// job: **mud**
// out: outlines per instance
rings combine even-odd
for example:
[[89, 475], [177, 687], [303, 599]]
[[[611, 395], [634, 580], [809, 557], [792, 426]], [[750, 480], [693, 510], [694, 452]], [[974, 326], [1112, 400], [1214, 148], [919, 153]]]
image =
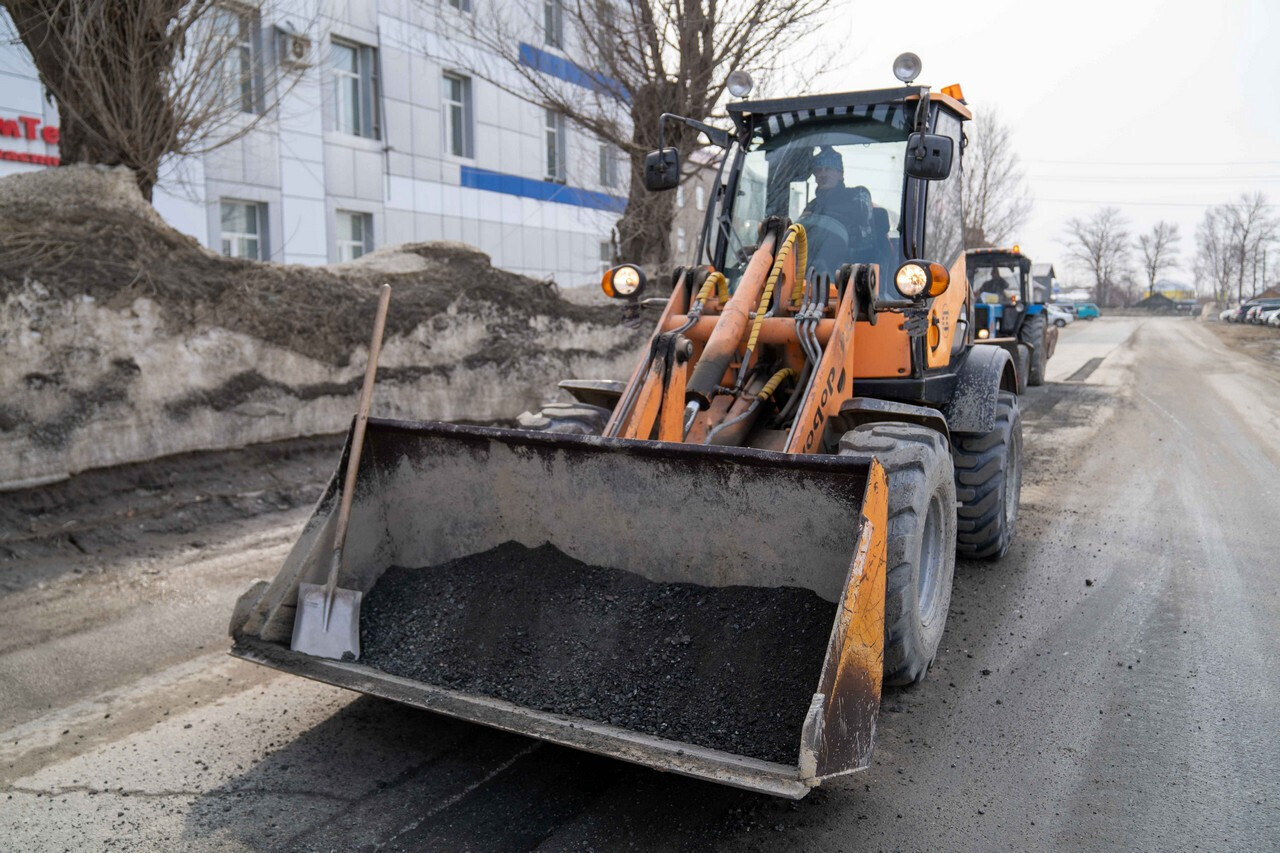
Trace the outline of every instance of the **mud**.
[[587, 565], [548, 545], [530, 549], [511, 541], [492, 550], [426, 569], [392, 567], [366, 596], [361, 613], [362, 662], [392, 674], [436, 685], [496, 697], [539, 710], [589, 719], [684, 742], [787, 764], [796, 763], [803, 717], [816, 687], [836, 606], [798, 588], [724, 587], [654, 583], [633, 573]]

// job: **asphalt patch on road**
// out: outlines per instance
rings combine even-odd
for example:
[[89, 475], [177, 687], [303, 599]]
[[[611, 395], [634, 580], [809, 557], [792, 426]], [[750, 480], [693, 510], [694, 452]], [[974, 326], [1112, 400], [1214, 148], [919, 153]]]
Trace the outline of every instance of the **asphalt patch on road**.
[[438, 686], [495, 697], [538, 710], [588, 719], [666, 738], [771, 761], [796, 764], [803, 719], [817, 684], [837, 606], [804, 589], [657, 583], [630, 572], [587, 565], [548, 545], [533, 549], [512, 542], [429, 569], [390, 567], [365, 598], [361, 618], [362, 663], [386, 672]]

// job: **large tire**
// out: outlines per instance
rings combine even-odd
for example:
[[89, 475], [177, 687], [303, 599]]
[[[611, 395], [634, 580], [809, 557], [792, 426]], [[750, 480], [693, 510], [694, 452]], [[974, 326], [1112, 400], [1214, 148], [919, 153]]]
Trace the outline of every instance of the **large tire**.
[[841, 438], [838, 455], [864, 459], [878, 458], [888, 479], [888, 524], [885, 611], [884, 681], [887, 685], [913, 684], [923, 679], [936, 654], [946, 621], [954, 576], [956, 524], [954, 475], [945, 437], [936, 431], [916, 424], [882, 423], [861, 425]]
[[1046, 334], [1046, 318], [1041, 314], [1029, 316], [1025, 319], [1019, 332], [1019, 339], [1031, 349], [1027, 384], [1031, 386], [1043, 386], [1047, 359]]
[[517, 417], [517, 429], [564, 434], [581, 435], [601, 435], [611, 413], [608, 409], [579, 402], [569, 403], [549, 403], [537, 412], [524, 412]]
[[985, 435], [953, 436], [953, 455], [958, 519], [957, 552], [962, 559], [1000, 559], [1007, 551], [1015, 534], [1022, 473], [1022, 429], [1017, 395], [1001, 391], [998, 395], [995, 427]]

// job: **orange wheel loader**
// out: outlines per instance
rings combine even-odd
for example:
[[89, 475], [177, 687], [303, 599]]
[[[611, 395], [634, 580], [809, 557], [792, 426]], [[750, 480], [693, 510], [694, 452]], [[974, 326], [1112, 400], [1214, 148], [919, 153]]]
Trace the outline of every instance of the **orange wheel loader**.
[[[966, 108], [958, 87], [905, 86], [890, 89], [728, 104], [732, 133], [670, 114], [724, 149], [695, 264], [677, 270], [658, 318], [649, 343], [627, 381], [573, 380], [561, 383], [577, 400], [523, 416], [518, 430], [368, 419], [336, 586], [364, 594], [360, 631], [369, 641], [404, 626], [385, 624], [402, 584], [454, 589], [463, 565], [469, 581], [505, 577], [483, 600], [444, 595], [450, 614], [419, 606], [396, 619], [421, 621], [417, 637], [447, 618], [457, 628], [446, 651], [456, 658], [447, 678], [390, 673], [366, 644], [364, 657], [333, 660], [290, 648], [300, 585], [326, 582], [351, 439], [328, 489], [278, 575], [247, 590], [232, 615], [233, 654], [278, 669], [474, 722], [668, 771], [795, 799], [824, 780], [869, 766], [882, 684], [908, 685], [925, 677], [946, 622], [955, 558], [998, 558], [1008, 549], [1017, 516], [1021, 447], [1017, 370], [1005, 349], [974, 346], [974, 306], [965, 274], [958, 199]], [[536, 570], [499, 564], [505, 543], [540, 548], [611, 574], [646, 602], [688, 599], [695, 610], [722, 593], [737, 601], [711, 632], [705, 618], [672, 629], [659, 650], [634, 645], [649, 625], [628, 605], [574, 610], [590, 591], [504, 610], [507, 600], [548, 583]], [[798, 595], [824, 608], [801, 686], [782, 691], [701, 689], [744, 671], [761, 680], [792, 664], [797, 626], [760, 614], [782, 595]], [[720, 719], [779, 721], [784, 746], [768, 754], [715, 729]], [[644, 182], [654, 192], [675, 188], [681, 175], [678, 150], [664, 147], [646, 157]], [[605, 273], [604, 291], [633, 305], [643, 299], [645, 271], [626, 263]], [[573, 702], [526, 701], [509, 685], [522, 678], [563, 685]], [[531, 638], [552, 630], [592, 637], [555, 660]], [[523, 650], [517, 672], [471, 672], [496, 659], [507, 641]], [[686, 678], [687, 691], [660, 690], [657, 681]], [[647, 723], [630, 724], [628, 703], [645, 710]], [[658, 654], [659, 670], [639, 665]]]

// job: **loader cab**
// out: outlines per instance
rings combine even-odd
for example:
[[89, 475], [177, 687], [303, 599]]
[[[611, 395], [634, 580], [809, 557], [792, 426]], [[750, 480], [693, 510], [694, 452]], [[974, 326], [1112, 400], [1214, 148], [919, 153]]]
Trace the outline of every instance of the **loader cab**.
[[931, 99], [927, 105], [927, 131], [949, 137], [954, 155], [947, 178], [929, 181], [907, 175], [908, 140], [919, 127], [919, 89], [911, 88], [729, 104], [728, 110], [737, 127], [737, 144], [729, 151], [718, 209], [708, 220], [709, 261], [736, 285], [761, 238], [761, 225], [774, 216], [804, 225], [808, 238], [809, 267], [833, 275], [845, 264], [874, 263], [880, 266], [880, 299], [901, 299], [892, 282], [898, 268], [912, 258], [926, 258], [950, 267], [961, 252], [958, 197], [961, 148], [961, 122], [969, 117], [962, 105], [951, 99]]

